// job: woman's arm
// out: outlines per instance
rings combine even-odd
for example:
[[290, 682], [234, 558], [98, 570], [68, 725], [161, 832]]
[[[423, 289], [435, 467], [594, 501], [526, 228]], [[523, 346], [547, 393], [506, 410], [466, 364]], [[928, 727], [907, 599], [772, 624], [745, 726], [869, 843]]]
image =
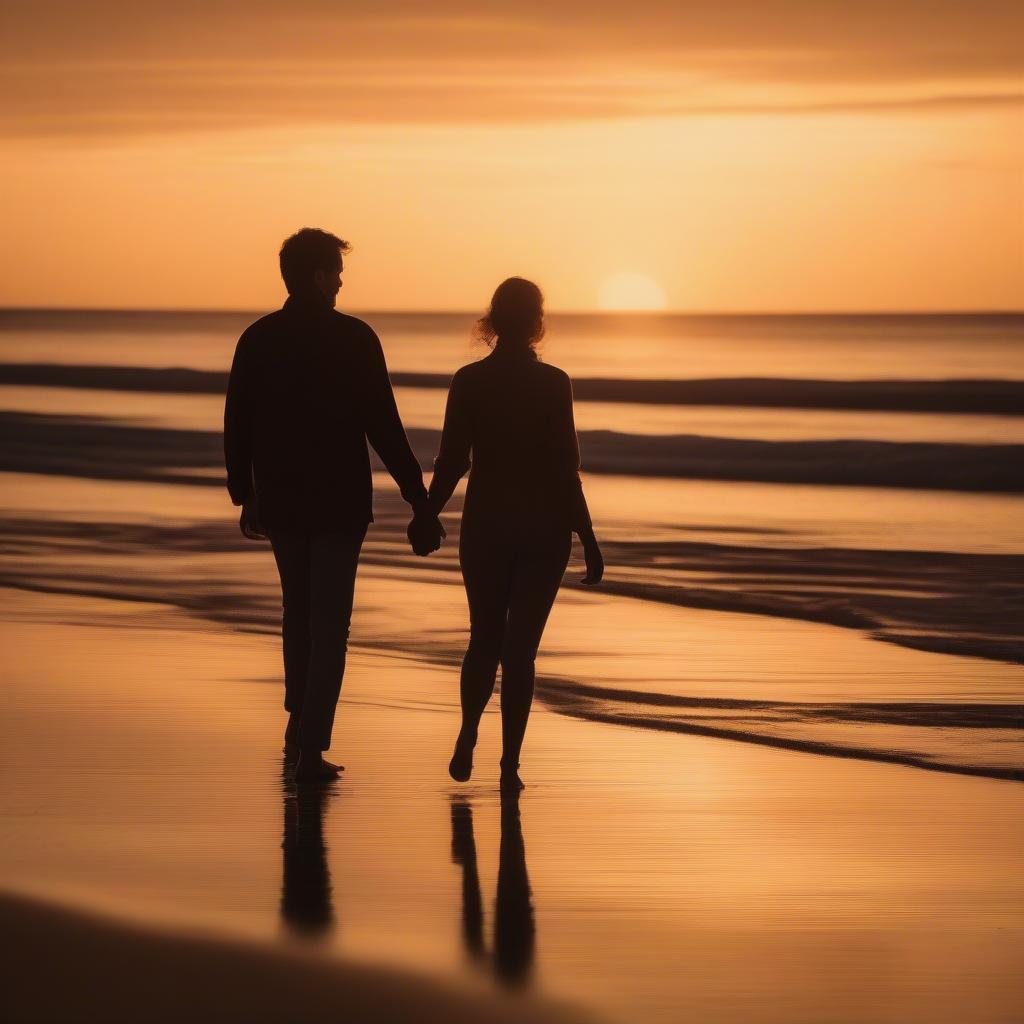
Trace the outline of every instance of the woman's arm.
[[429, 506], [435, 514], [440, 514], [451, 497], [460, 479], [470, 467], [470, 453], [472, 445], [471, 419], [468, 406], [464, 380], [456, 373], [449, 390], [442, 433], [438, 455], [434, 462], [434, 470], [428, 493]]
[[604, 560], [593, 529], [592, 521], [580, 477], [581, 458], [574, 418], [571, 380], [566, 375], [564, 400], [566, 425], [564, 434], [571, 520], [573, 530], [579, 537], [583, 547], [587, 571], [581, 582], [587, 585], [596, 585], [601, 581], [604, 571]]

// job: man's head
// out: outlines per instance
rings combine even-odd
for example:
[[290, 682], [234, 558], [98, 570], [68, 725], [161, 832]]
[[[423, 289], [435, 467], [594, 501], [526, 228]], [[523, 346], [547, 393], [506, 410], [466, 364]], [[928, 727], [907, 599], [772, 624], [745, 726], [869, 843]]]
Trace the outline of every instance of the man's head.
[[280, 251], [280, 270], [289, 294], [293, 295], [314, 292], [322, 294], [333, 306], [341, 287], [342, 257], [351, 250], [348, 242], [330, 233], [314, 228], [304, 228], [285, 240]]

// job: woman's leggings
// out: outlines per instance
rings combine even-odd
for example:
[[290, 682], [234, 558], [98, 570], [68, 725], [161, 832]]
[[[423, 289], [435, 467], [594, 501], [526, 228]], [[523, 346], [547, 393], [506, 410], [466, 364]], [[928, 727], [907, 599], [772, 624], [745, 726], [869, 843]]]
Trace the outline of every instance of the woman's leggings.
[[544, 628], [571, 553], [572, 534], [566, 530], [537, 537], [510, 537], [497, 532], [489, 534], [477, 529], [467, 531], [464, 525], [460, 540], [460, 562], [470, 610], [470, 641], [462, 665], [461, 681], [462, 731], [465, 738], [475, 741], [480, 719], [493, 691], [499, 663], [501, 668], [502, 767], [516, 770], [533, 696], [535, 659]]

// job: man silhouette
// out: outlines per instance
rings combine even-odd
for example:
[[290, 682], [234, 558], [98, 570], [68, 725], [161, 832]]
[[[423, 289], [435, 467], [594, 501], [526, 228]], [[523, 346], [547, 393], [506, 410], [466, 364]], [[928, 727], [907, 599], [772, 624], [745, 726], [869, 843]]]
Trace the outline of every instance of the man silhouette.
[[296, 777], [301, 780], [332, 778], [342, 769], [324, 760], [321, 753], [328, 749], [344, 670], [358, 556], [372, 513], [372, 478], [366, 440], [373, 446], [414, 511], [408, 534], [418, 555], [438, 549], [444, 533], [437, 516], [430, 511], [420, 468], [410, 447], [398, 413], [380, 341], [367, 323], [334, 310], [348, 242], [324, 231], [306, 227], [283, 242], [279, 266], [289, 295], [283, 307], [247, 327], [237, 343], [226, 396], [224, 438], [228, 488], [233, 504], [242, 506], [240, 525], [246, 536], [268, 536], [280, 575], [283, 609], [282, 633], [285, 675], [286, 754], [297, 757]]

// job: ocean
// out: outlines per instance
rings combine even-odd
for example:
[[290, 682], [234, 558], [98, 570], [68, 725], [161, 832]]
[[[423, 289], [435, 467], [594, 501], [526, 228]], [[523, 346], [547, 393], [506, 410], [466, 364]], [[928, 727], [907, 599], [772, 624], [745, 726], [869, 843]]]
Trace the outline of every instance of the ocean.
[[[537, 696], [562, 713], [640, 729], [699, 733], [832, 755], [894, 761], [945, 771], [1024, 779], [1024, 317], [1015, 315], [729, 316], [551, 315], [541, 355], [573, 376], [586, 490], [610, 570], [598, 597], [574, 591], [572, 567], [543, 650]], [[240, 538], [222, 484], [220, 428], [224, 385], [236, 337], [257, 314], [0, 310], [1, 582], [23, 590], [90, 594], [172, 608], [205, 629], [275, 630], [279, 612], [272, 564], [265, 549]], [[403, 508], [385, 474], [377, 472], [377, 522], [366, 547], [366, 566], [374, 580], [417, 578], [438, 588], [437, 622], [421, 615], [367, 616], [352, 642], [454, 666], [465, 638], [454, 553], [459, 500], [451, 508], [448, 546], [424, 565], [402, 548]], [[486, 353], [471, 341], [472, 314], [361, 314], [380, 334], [411, 441], [426, 470], [436, 450], [447, 381], [456, 368]]]

